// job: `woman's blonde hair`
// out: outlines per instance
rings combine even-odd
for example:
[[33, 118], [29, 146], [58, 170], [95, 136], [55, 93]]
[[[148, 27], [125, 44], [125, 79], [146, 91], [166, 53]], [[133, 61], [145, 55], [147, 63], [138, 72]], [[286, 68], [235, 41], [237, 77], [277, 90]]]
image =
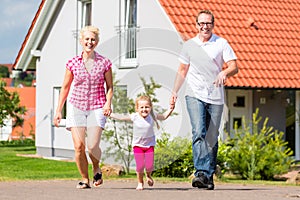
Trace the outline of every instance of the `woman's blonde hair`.
[[150, 113], [157, 126], [158, 130], [160, 127], [157, 120], [154, 115], [153, 111], [153, 107], [151, 98], [149, 96], [145, 95], [140, 95], [142, 96], [137, 97], [135, 101], [135, 108], [136, 112], [138, 109], [138, 105], [139, 101], [147, 101], [151, 107], [151, 109]]
[[89, 31], [95, 34], [97, 41], [99, 41], [99, 29], [97, 27], [93, 26], [87, 26], [83, 27], [80, 31], [80, 39], [82, 39], [84, 35], [84, 32]]

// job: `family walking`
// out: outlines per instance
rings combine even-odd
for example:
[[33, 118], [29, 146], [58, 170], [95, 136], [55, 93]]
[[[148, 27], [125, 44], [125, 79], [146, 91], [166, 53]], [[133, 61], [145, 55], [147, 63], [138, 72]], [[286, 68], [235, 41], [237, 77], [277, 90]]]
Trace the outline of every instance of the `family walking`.
[[[224, 85], [228, 77], [232, 76], [238, 72], [235, 53], [227, 41], [213, 33], [214, 25], [214, 14], [208, 10], [202, 10], [196, 17], [195, 24], [198, 34], [185, 42], [179, 57], [180, 64], [176, 75], [168, 109], [163, 113], [157, 113], [153, 110], [153, 106], [150, 97], [143, 95], [136, 98], [135, 107], [135, 112], [126, 114], [113, 113], [111, 108], [113, 92], [112, 64], [110, 60], [97, 53], [95, 49], [99, 41], [99, 29], [92, 26], [84, 27], [80, 33], [80, 42], [83, 50], [81, 55], [72, 58], [67, 62], [65, 75], [61, 90], [54, 120], [54, 125], [58, 127], [62, 116], [61, 112], [68, 98], [66, 129], [71, 131], [74, 145], [76, 163], [82, 179], [76, 187], [80, 189], [91, 188], [88, 170], [88, 161], [85, 151], [86, 147], [93, 167], [93, 178], [92, 182], [94, 187], [100, 186], [103, 182], [101, 170], [99, 164], [101, 157], [101, 150], [99, 146], [102, 132], [105, 126], [107, 116], [119, 120], [129, 121], [133, 123], [133, 149], [136, 166], [136, 171], [138, 183], [136, 190], [144, 190], [144, 173], [146, 173], [146, 181], [149, 186], [154, 186], [154, 181], [151, 174], [154, 169], [155, 129], [158, 120], [165, 120], [172, 114], [178, 97], [177, 95], [182, 85], [186, 80], [187, 88], [184, 95], [192, 129], [192, 139], [193, 159], [195, 170], [195, 177], [192, 181], [192, 187], [214, 189], [213, 173], [215, 173], [218, 144], [219, 129], [224, 103]], [[69, 94], [71, 87], [73, 91]], [[226, 67], [222, 68], [225, 62]]]

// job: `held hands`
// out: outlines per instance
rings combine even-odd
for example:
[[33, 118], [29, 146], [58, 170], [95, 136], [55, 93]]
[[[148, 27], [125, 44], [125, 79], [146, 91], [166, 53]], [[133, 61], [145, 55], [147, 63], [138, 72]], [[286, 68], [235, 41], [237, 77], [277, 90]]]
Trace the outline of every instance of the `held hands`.
[[112, 114], [111, 104], [106, 102], [104, 106], [103, 107], [103, 112], [104, 116], [110, 116], [111, 112]]
[[[62, 118], [62, 116], [61, 112], [57, 112], [55, 116], [54, 115], [53, 124], [57, 127], [58, 127], [60, 122]], [[110, 116], [110, 115], [112, 112], [110, 105], [111, 104], [105, 104], [103, 108], [103, 112], [104, 116]]]
[[214, 82], [214, 83], [216, 87], [220, 87], [220, 86], [225, 84], [226, 82], [227, 76], [225, 72], [223, 71], [221, 71], [218, 75], [215, 81]]
[[170, 104], [170, 109], [173, 110], [174, 110], [176, 101], [177, 99], [177, 94], [172, 94], [172, 95], [169, 102]]

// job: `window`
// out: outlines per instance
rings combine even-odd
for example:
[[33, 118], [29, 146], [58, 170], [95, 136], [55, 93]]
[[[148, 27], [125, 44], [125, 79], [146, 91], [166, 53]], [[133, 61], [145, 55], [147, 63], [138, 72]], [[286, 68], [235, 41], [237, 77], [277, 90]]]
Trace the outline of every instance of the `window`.
[[242, 124], [242, 118], [233, 118], [233, 129], [237, 128], [241, 128]]
[[116, 85], [118, 86], [114, 86], [114, 91], [113, 106], [114, 112], [119, 113], [128, 113], [130, 109], [128, 106], [130, 104], [127, 95], [127, 86], [125, 85]]
[[136, 0], [128, 0], [126, 1], [125, 18], [125, 24], [127, 29], [126, 34], [127, 38], [126, 43], [126, 49], [125, 56], [127, 59], [136, 58], [136, 16]]
[[77, 26], [75, 30], [71, 32], [73, 32], [73, 36], [76, 40], [76, 53], [77, 55], [81, 48], [79, 38], [79, 31], [84, 27], [92, 24], [92, 1], [90, 0], [78, 0], [77, 3]]
[[[56, 112], [55, 108], [56, 109], [57, 108], [59, 97], [60, 92], [61, 88], [62, 87], [54, 87], [53, 90], [53, 109], [52, 113], [53, 112], [52, 114], [53, 118]], [[60, 126], [66, 126], [66, 102], [62, 110], [62, 118], [60, 124]]]
[[121, 36], [120, 45], [121, 55], [120, 66], [123, 67], [136, 67], [137, 63], [137, 50], [136, 52], [137, 46], [137, 42], [136, 44], [137, 38], [137, 0], [123, 0], [125, 1], [121, 1], [121, 7], [122, 9], [120, 19], [121, 17], [120, 34], [121, 32], [120, 38]]
[[85, 26], [93, 24], [92, 23], [92, 4], [91, 0], [79, 0], [78, 3], [78, 25], [79, 29], [80, 29]]
[[236, 107], [245, 107], [245, 96], [237, 96], [236, 99], [236, 101], [233, 106]]

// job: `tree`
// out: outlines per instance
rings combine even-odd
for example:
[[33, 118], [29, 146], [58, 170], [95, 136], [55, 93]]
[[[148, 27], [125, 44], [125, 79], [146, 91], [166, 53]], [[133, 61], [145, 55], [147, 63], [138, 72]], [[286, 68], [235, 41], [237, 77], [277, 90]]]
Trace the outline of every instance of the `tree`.
[[20, 105], [20, 103], [19, 94], [16, 92], [9, 93], [4, 87], [4, 83], [0, 81], [0, 127], [2, 127], [6, 125], [5, 122], [6, 119], [11, 118], [15, 121], [14, 126], [20, 126], [23, 124], [24, 120], [22, 117], [23, 113], [24, 115], [26, 111], [26, 108], [25, 107]]
[[1, 65], [0, 68], [0, 78], [8, 78], [9, 76], [9, 71], [8, 67]]
[[[108, 120], [112, 122], [112, 127], [108, 128], [103, 131], [103, 137], [102, 135], [103, 140], [109, 143], [111, 145], [106, 148], [105, 153], [106, 157], [114, 157], [115, 161], [121, 161], [125, 166], [126, 172], [129, 173], [130, 164], [133, 159], [131, 142], [132, 144], [132, 125], [131, 123], [113, 120]], [[119, 81], [114, 81], [114, 94], [112, 102], [113, 106], [114, 112], [119, 113], [131, 113], [134, 109], [134, 103], [132, 99], [127, 98], [126, 90], [123, 90], [122, 87], [118, 87]]]
[[160, 84], [156, 84], [153, 78], [154, 77], [150, 77], [150, 84], [147, 84], [146, 80], [142, 77], [139, 78], [141, 79], [145, 92], [138, 95], [138, 96], [142, 95], [146, 95], [149, 96], [153, 104], [158, 103], [159, 101], [156, 97], [155, 90], [161, 88], [161, 85]]

